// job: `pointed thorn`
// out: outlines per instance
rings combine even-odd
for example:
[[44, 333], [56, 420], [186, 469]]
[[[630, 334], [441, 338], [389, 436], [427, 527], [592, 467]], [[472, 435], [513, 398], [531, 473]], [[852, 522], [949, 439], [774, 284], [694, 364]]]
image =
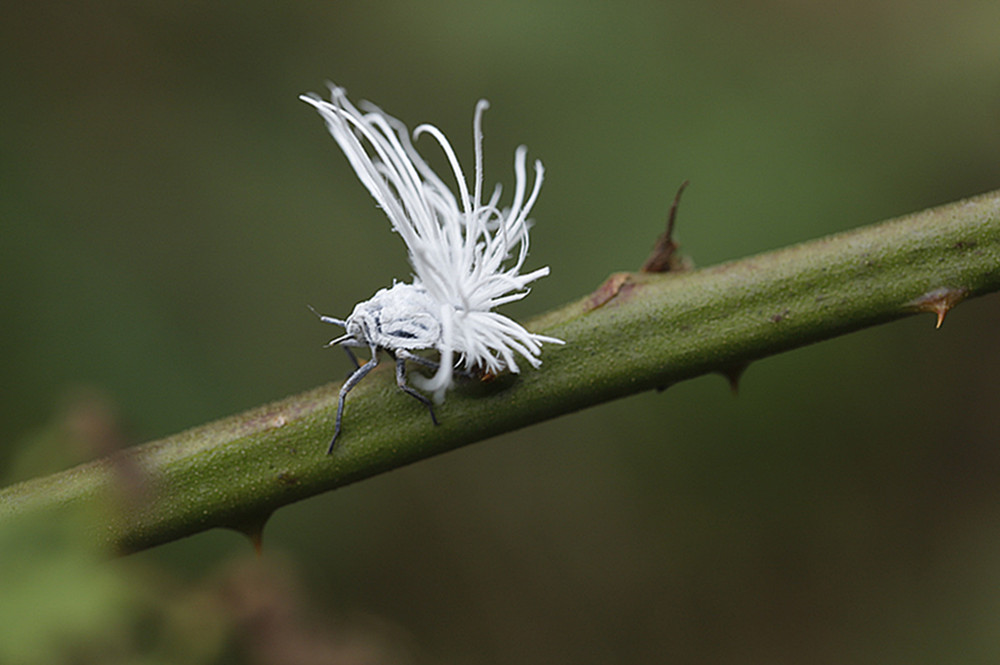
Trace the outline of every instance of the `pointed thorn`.
[[623, 288], [628, 284], [631, 279], [629, 273], [614, 273], [594, 292], [589, 297], [584, 307], [587, 313], [604, 305], [619, 295]]
[[739, 383], [744, 373], [749, 366], [750, 362], [744, 362], [729, 367], [719, 371], [719, 372], [729, 383], [732, 394], [735, 396], [739, 396]]
[[270, 517], [271, 512], [262, 517], [253, 519], [242, 523], [237, 526], [232, 527], [247, 537], [254, 549], [258, 557], [262, 555], [263, 545], [263, 533], [264, 527]]
[[678, 188], [668, 214], [668, 218], [666, 232], [666, 237], [670, 240], [672, 237], [673, 231], [679, 206], [681, 196], [685, 189], [690, 184], [689, 180], [685, 179]]
[[254, 548], [255, 552], [258, 557], [262, 556], [262, 549], [263, 545], [262, 540], [262, 532], [259, 532], [251, 536], [251, 541]]
[[680, 186], [676, 193], [668, 214], [668, 218], [665, 232], [659, 236], [652, 252], [641, 267], [640, 272], [652, 273], [669, 272], [678, 272], [690, 269], [689, 262], [678, 254], [679, 244], [673, 241], [673, 233], [681, 196], [685, 189], [690, 183], [686, 179]]
[[936, 315], [936, 330], [941, 327], [948, 312], [968, 296], [968, 291], [963, 288], [943, 287], [929, 291], [908, 303], [908, 307], [917, 311], [932, 313]]

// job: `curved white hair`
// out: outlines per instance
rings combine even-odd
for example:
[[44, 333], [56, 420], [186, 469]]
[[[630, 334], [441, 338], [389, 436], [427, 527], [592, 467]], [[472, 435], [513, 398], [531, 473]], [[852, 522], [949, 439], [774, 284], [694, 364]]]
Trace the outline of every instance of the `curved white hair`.
[[318, 110], [358, 176], [406, 244], [414, 274], [413, 284], [426, 290], [438, 311], [428, 312], [440, 322], [441, 335], [434, 347], [440, 352], [440, 364], [434, 376], [418, 385], [433, 392], [438, 402], [451, 385], [456, 364], [468, 370], [519, 372], [515, 353], [537, 368], [542, 342], [564, 343], [556, 338], [530, 333], [514, 320], [491, 310], [502, 304], [523, 298], [529, 291], [526, 285], [550, 273], [547, 266], [524, 274], [520, 272], [529, 252], [529, 215], [541, 188], [544, 172], [541, 161], [534, 161], [534, 179], [529, 191], [525, 146], [517, 147], [514, 160], [515, 188], [510, 206], [500, 209], [501, 186], [496, 185], [488, 201], [483, 202], [482, 117], [489, 104], [480, 99], [474, 113], [475, 171], [471, 190], [451, 144], [437, 127], [425, 123], [413, 130], [414, 139], [425, 133], [434, 138], [447, 159], [458, 190], [456, 195], [415, 150], [405, 125], [370, 103], [361, 103], [363, 111], [352, 105], [343, 89], [332, 85], [329, 102], [311, 94], [300, 97]]

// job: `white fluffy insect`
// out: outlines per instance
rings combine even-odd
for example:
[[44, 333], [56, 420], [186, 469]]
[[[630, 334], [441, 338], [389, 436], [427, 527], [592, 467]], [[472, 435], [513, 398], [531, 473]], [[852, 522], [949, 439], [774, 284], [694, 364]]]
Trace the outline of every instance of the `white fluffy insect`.
[[[457, 374], [519, 372], [515, 354], [538, 368], [542, 342], [563, 344], [562, 340], [532, 333], [512, 319], [494, 311], [495, 307], [526, 297], [530, 283], [550, 273], [547, 266], [521, 275], [529, 245], [529, 214], [542, 184], [543, 168], [539, 160], [534, 163], [534, 180], [529, 193], [525, 146], [517, 147], [514, 160], [515, 188], [510, 207], [498, 208], [502, 190], [498, 184], [487, 201], [483, 202], [482, 116], [489, 102], [480, 99], [474, 114], [475, 173], [471, 191], [452, 147], [438, 127], [423, 123], [413, 131], [414, 139], [428, 133], [444, 152], [458, 186], [457, 197], [414, 149], [406, 125], [364, 101], [361, 112], [351, 104], [342, 88], [332, 87], [330, 102], [312, 94], [299, 97], [317, 109], [357, 175], [389, 218], [394, 230], [404, 239], [414, 273], [412, 283], [395, 282], [359, 304], [345, 320], [319, 315], [322, 321], [343, 327], [347, 333], [330, 341], [327, 346], [342, 345], [356, 367], [340, 390], [334, 434], [327, 452], [331, 452], [340, 433], [346, 394], [375, 367], [380, 349], [395, 360], [397, 386], [424, 404], [437, 425], [432, 401], [406, 383], [406, 360], [432, 368], [432, 377], [414, 376], [416, 384], [440, 403]], [[372, 358], [362, 366], [352, 352], [351, 347], [369, 348]], [[434, 349], [440, 354], [437, 362], [414, 352]]]

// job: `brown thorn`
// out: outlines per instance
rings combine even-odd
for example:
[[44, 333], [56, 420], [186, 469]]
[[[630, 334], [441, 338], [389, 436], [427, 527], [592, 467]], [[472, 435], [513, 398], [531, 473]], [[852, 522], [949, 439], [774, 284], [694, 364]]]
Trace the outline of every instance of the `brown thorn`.
[[263, 541], [262, 540], [263, 529], [262, 528], [252, 533], [248, 534], [255, 552], [258, 557], [262, 556]]
[[948, 312], [968, 296], [968, 291], [963, 288], [942, 287], [927, 292], [914, 300], [909, 302], [907, 306], [918, 311], [936, 314], [936, 330], [941, 327]]
[[684, 191], [690, 183], [690, 180], [685, 179], [678, 188], [668, 214], [668, 219], [666, 231], [666, 235], [668, 239], [672, 237], [674, 227], [681, 196]]
[[681, 196], [684, 190], [689, 184], [689, 180], [684, 180], [676, 193], [668, 214], [666, 231], [658, 237], [653, 250], [640, 269], [641, 272], [654, 273], [676, 271], [681, 271], [687, 268], [683, 260], [676, 256], [679, 244], [674, 242], [672, 238]]
[[615, 273], [610, 276], [603, 284], [589, 296], [584, 306], [584, 311], [588, 312], [598, 308], [604, 305], [619, 295], [622, 290], [629, 282], [631, 278], [629, 273]]
[[750, 362], [742, 362], [718, 371], [729, 383], [733, 396], [739, 396], [739, 383], [744, 373], [749, 366]]
[[262, 517], [256, 517], [232, 526], [230, 528], [241, 533], [247, 537], [253, 547], [255, 552], [258, 557], [262, 556], [263, 544], [263, 530], [272, 513], [268, 513]]

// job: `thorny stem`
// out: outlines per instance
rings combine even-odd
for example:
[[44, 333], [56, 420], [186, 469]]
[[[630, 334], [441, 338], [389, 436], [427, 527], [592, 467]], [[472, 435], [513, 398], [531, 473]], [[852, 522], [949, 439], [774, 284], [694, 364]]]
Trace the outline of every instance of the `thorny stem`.
[[119, 552], [135, 551], [220, 526], [257, 534], [270, 513], [284, 505], [480, 440], [599, 403], [711, 372], [733, 372], [753, 360], [925, 310], [940, 316], [962, 299], [1000, 290], [1000, 191], [865, 228], [707, 269], [667, 274], [619, 273], [591, 295], [535, 320], [528, 328], [567, 340], [565, 347], [547, 346], [542, 369], [483, 383], [471, 381], [453, 391], [441, 409], [441, 426], [434, 427], [422, 406], [398, 392], [390, 362], [352, 392], [341, 441], [333, 455], [326, 455], [340, 386], [332, 384], [49, 476], [0, 489], [0, 523], [42, 510], [112, 506], [112, 510], [91, 511], [93, 537]]

